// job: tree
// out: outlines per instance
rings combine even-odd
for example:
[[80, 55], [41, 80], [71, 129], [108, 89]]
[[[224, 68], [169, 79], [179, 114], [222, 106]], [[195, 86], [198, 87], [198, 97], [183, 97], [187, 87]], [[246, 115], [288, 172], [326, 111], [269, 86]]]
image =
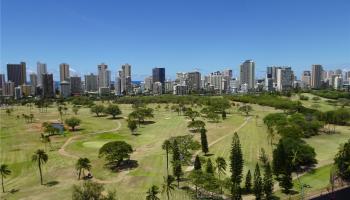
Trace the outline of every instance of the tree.
[[212, 162], [210, 158], [208, 158], [206, 165], [206, 173], [210, 174], [214, 174], [214, 168]]
[[91, 163], [89, 159], [87, 158], [79, 158], [76, 164], [76, 169], [78, 172], [78, 181], [80, 178], [82, 170], [84, 175], [84, 170], [90, 171], [91, 169]]
[[126, 120], [128, 121], [128, 125], [127, 125], [132, 134], [134, 134], [136, 129], [137, 129], [137, 124], [135, 120]]
[[209, 112], [206, 117], [211, 121], [217, 123], [218, 123], [220, 118], [218, 114], [214, 112]]
[[340, 177], [344, 180], [349, 181], [350, 179], [350, 138], [345, 144], [341, 145], [339, 150], [334, 159], [334, 162], [338, 170], [338, 173]]
[[291, 189], [293, 188], [293, 186], [291, 170], [286, 170], [282, 175], [280, 179], [279, 185], [283, 188], [282, 192], [286, 194], [289, 194]]
[[196, 196], [198, 199], [198, 186], [204, 183], [202, 182], [205, 182], [204, 177], [204, 175], [202, 171], [200, 170], [193, 170], [192, 172], [191, 170], [189, 177], [192, 182], [195, 186]]
[[80, 108], [78, 106], [74, 105], [72, 108], [73, 113], [76, 115], [77, 115]]
[[100, 117], [100, 114], [104, 112], [105, 108], [103, 105], [96, 105], [92, 106], [90, 110], [91, 110], [91, 112], [96, 114], [97, 117]]
[[254, 175], [254, 186], [253, 188], [254, 194], [256, 198], [256, 200], [261, 200], [263, 196], [263, 184], [262, 179], [260, 173], [260, 169], [258, 163], [257, 163], [255, 168]]
[[246, 114], [247, 117], [249, 115], [249, 111], [250, 112], [253, 110], [251, 106], [249, 105], [244, 105], [238, 108], [240, 109], [237, 109], [241, 112]]
[[227, 114], [226, 111], [222, 111], [222, 115], [221, 115], [223, 120], [225, 120], [227, 118]]
[[65, 123], [72, 128], [72, 131], [75, 131], [75, 127], [80, 125], [81, 121], [81, 120], [75, 117], [72, 117], [67, 119], [66, 118]]
[[268, 164], [269, 160], [264, 148], [261, 148], [259, 157], [259, 161], [261, 162], [264, 167]]
[[49, 135], [41, 134], [41, 141], [44, 143], [45, 147], [45, 152], [47, 148], [46, 147], [47, 145], [45, 144], [49, 143], [51, 147], [51, 140]]
[[263, 189], [265, 194], [265, 198], [268, 199], [272, 199], [273, 189], [274, 184], [273, 181], [272, 170], [270, 165], [269, 162], [265, 165], [264, 170], [264, 174], [263, 185]]
[[[216, 165], [218, 172], [218, 174], [220, 182], [221, 182], [221, 175], [224, 175], [227, 167], [227, 164], [224, 158], [222, 157], [217, 157], [215, 161], [216, 161]], [[222, 192], [222, 187], [220, 183], [220, 191], [222, 194], [223, 190]]]
[[194, 170], [201, 170], [201, 163], [200, 159], [198, 155], [196, 155], [194, 163]]
[[250, 170], [249, 169], [246, 175], [245, 182], [245, 189], [247, 193], [250, 193], [252, 189], [252, 179]]
[[39, 163], [38, 164], [39, 171], [40, 175], [40, 180], [42, 186], [43, 184], [42, 171], [41, 166], [47, 162], [48, 160], [48, 156], [44, 150], [38, 149], [34, 154], [32, 157], [32, 161], [35, 162]]
[[9, 108], [6, 109], [6, 113], [9, 117], [10, 116], [13, 110]]
[[88, 181], [84, 181], [82, 185], [74, 185], [73, 187], [72, 200], [116, 200], [116, 196], [115, 192], [113, 192], [109, 191], [106, 197], [103, 194], [104, 188], [102, 184], [96, 182]]
[[167, 176], [169, 176], [169, 153], [171, 146], [171, 144], [169, 140], [165, 140], [162, 145], [162, 149], [166, 151], [166, 164], [167, 172]]
[[147, 192], [146, 200], [160, 200], [157, 196], [159, 192], [159, 188], [155, 185], [153, 185]]
[[99, 157], [105, 157], [105, 158], [109, 163], [110, 164], [117, 166], [117, 167], [122, 163], [123, 159], [128, 158], [129, 160], [130, 156], [130, 155], [133, 151], [131, 145], [130, 145], [123, 141], [113, 141], [105, 144], [100, 148], [99, 153]]
[[242, 198], [241, 196], [240, 185], [242, 180], [243, 164], [243, 159], [241, 147], [238, 135], [235, 131], [233, 138], [231, 148], [230, 162], [231, 180], [232, 187], [231, 189], [231, 193], [234, 200], [238, 200]]
[[5, 164], [1, 164], [0, 169], [1, 179], [2, 183], [2, 187], [3, 193], [5, 193], [4, 184], [4, 178], [5, 178], [9, 175], [11, 174], [11, 170], [7, 167], [9, 166]]
[[129, 114], [128, 118], [130, 119], [128, 120], [138, 120], [138, 121], [139, 127], [141, 123], [143, 123], [146, 118], [152, 118], [154, 117], [153, 113], [153, 109], [152, 108], [138, 107], [138, 108]]
[[111, 104], [105, 109], [105, 113], [108, 114], [112, 115], [112, 117], [114, 120], [116, 116], [122, 114], [122, 113], [118, 105], [115, 105]]
[[173, 173], [176, 178], [176, 179], [178, 183], [178, 188], [179, 186], [180, 178], [183, 174], [181, 164], [181, 156], [179, 148], [177, 141], [176, 139], [173, 143], [173, 150], [172, 148], [173, 154]]
[[167, 198], [169, 200], [170, 198], [170, 196], [173, 190], [175, 190], [176, 185], [174, 184], [175, 178], [173, 176], [169, 175], [166, 177], [164, 177], [164, 182], [162, 186], [162, 193], [166, 192]]
[[193, 109], [189, 109], [185, 112], [185, 116], [186, 116], [192, 120], [192, 121], [196, 120], [194, 119], [200, 116], [200, 113], [196, 111], [191, 110]]
[[187, 127], [192, 130], [196, 132], [199, 132], [200, 130], [205, 128], [205, 123], [203, 121], [199, 120], [194, 120], [196, 121], [191, 121], [189, 122]]
[[200, 131], [201, 135], [201, 141], [202, 151], [206, 156], [209, 151], [208, 143], [206, 133], [206, 129], [202, 128]]

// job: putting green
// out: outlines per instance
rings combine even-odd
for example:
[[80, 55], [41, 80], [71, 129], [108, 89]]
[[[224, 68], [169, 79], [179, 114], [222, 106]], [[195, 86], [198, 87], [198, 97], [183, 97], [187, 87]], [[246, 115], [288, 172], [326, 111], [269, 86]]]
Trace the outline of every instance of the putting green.
[[88, 142], [84, 142], [83, 145], [85, 147], [92, 148], [96, 148], [96, 149], [101, 147], [109, 141], [90, 141]]

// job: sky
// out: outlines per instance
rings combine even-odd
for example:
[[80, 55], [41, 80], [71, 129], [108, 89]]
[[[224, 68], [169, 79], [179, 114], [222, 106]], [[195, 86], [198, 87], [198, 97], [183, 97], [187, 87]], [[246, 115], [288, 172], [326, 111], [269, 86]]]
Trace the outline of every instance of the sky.
[[327, 69], [350, 69], [350, 0], [344, 0], [171, 0], [23, 0], [1, 0], [1, 72], [6, 73], [6, 63], [27, 62], [27, 72], [36, 71], [36, 61], [47, 63], [49, 72], [53, 73], [56, 80], [58, 79], [58, 67], [60, 63], [68, 63], [76, 75], [83, 75], [89, 73], [97, 73], [97, 65], [103, 62], [107, 64], [113, 75], [118, 71], [123, 63], [131, 63], [133, 80], [141, 80], [152, 73], [152, 67], [166, 67], [166, 78], [174, 78], [176, 72], [198, 70], [204, 74], [228, 68], [233, 69], [234, 77], [238, 74], [239, 66], [245, 59], [253, 59], [256, 64], [256, 75], [262, 76], [268, 65], [292, 66], [298, 76], [304, 70], [309, 70], [312, 64], [321, 64]]

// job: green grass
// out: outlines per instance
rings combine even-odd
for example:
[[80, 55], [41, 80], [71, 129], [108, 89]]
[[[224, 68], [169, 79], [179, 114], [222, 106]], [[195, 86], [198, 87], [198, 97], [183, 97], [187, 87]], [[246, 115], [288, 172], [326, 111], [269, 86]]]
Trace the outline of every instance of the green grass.
[[[69, 137], [79, 135], [78, 139], [72, 141], [64, 150], [79, 157], [88, 157], [92, 162], [92, 173], [96, 178], [112, 182], [105, 185], [106, 189], [115, 190], [119, 199], [144, 199], [147, 189], [154, 184], [160, 187], [163, 182], [163, 177], [166, 173], [166, 162], [165, 151], [161, 149], [162, 142], [169, 137], [190, 134], [187, 128], [188, 119], [173, 112], [165, 110], [163, 104], [161, 109], [155, 110], [154, 124], [144, 125], [137, 129], [138, 135], [131, 135], [124, 117], [113, 121], [109, 116], [101, 117], [96, 117], [86, 108], [81, 108], [77, 117], [83, 120], [79, 130], [66, 136], [52, 136], [52, 147], [47, 149], [49, 156], [49, 162], [43, 166], [44, 182], [58, 181], [56, 185], [50, 186], [40, 186], [39, 181], [39, 175], [37, 167], [31, 160], [32, 153], [39, 148], [45, 149], [44, 144], [40, 142], [41, 123], [45, 121], [58, 121], [59, 117], [56, 106], [52, 106], [47, 112], [41, 113], [35, 108], [31, 110], [35, 117], [35, 123], [25, 123], [22, 118], [18, 119], [15, 116], [30, 113], [29, 107], [17, 106], [11, 116], [7, 116], [4, 109], [0, 113], [1, 126], [0, 133], [1, 153], [0, 161], [9, 165], [13, 173], [5, 181], [6, 190], [19, 189], [13, 194], [8, 193], [0, 194], [1, 199], [71, 199], [72, 184], [81, 184], [77, 179], [75, 168], [75, 159], [62, 156], [57, 151]], [[271, 147], [268, 143], [266, 128], [262, 121], [263, 117], [269, 113], [281, 111], [268, 107], [252, 105], [254, 110], [251, 114], [251, 119], [238, 133], [242, 146], [244, 161], [244, 171], [253, 170], [258, 158], [260, 149], [264, 148], [271, 159]], [[230, 147], [234, 130], [244, 122], [246, 117], [233, 108], [229, 112], [226, 120], [215, 123], [206, 122], [207, 134], [209, 144], [218, 139], [223, 138], [219, 142], [209, 148], [212, 160], [219, 156], [223, 156], [229, 165]], [[130, 158], [138, 161], [139, 166], [125, 173], [112, 172], [104, 166], [106, 160], [98, 157], [98, 149], [108, 141], [122, 140], [132, 145], [134, 152]], [[339, 144], [345, 142], [350, 136], [350, 127], [337, 127], [338, 135], [322, 135], [313, 137], [305, 140], [316, 149], [317, 158], [321, 164], [326, 164], [331, 161], [337, 151]], [[190, 199], [187, 193], [181, 190], [177, 190], [172, 199]], [[121, 128], [117, 131], [91, 135], [92, 132], [115, 129], [118, 125], [117, 121], [121, 122]], [[131, 105], [120, 105], [123, 112], [122, 116], [126, 117], [132, 110]], [[70, 109], [64, 118], [68, 118], [73, 115]], [[200, 141], [199, 133], [194, 133], [195, 139]], [[315, 188], [324, 187], [320, 184], [309, 182], [315, 184]], [[149, 106], [156, 108], [155, 104]], [[180, 183], [185, 186], [188, 183]]]

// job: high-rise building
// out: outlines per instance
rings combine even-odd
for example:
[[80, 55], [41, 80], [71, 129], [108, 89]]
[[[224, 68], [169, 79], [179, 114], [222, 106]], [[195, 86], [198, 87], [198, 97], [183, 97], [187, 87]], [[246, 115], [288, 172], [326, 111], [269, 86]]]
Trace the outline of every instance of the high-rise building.
[[85, 75], [85, 91], [90, 92], [97, 92], [98, 90], [98, 76], [93, 74], [93, 73], [88, 74], [90, 75]]
[[198, 91], [200, 90], [201, 82], [201, 73], [199, 72], [188, 72], [187, 75], [187, 82], [186, 80], [189, 90], [192, 91]]
[[164, 84], [165, 80], [165, 68], [161, 68], [155, 67], [157, 68], [153, 68], [152, 71], [152, 77], [154, 84], [155, 82], [159, 82], [163, 84]]
[[240, 65], [240, 84], [243, 85], [243, 84], [247, 84], [247, 89], [249, 90], [254, 89], [255, 83], [255, 65], [254, 61], [250, 60], [246, 60], [245, 62]]
[[71, 94], [74, 95], [80, 95], [82, 91], [81, 88], [82, 90], [81, 85], [81, 77], [70, 77], [70, 78]]
[[148, 77], [146, 77], [144, 81], [144, 89], [147, 91], [152, 91], [153, 82], [152, 78], [154, 77], [150, 76]]
[[32, 89], [31, 85], [22, 85], [20, 86], [23, 96], [25, 96], [26, 97], [31, 95], [32, 93]]
[[26, 83], [26, 63], [24, 62], [19, 63], [21, 64], [7, 64], [7, 75], [8, 81], [14, 82], [15, 86], [16, 87], [22, 85]]
[[14, 96], [16, 100], [17, 100], [22, 98], [22, 91], [20, 86], [17, 87], [16, 86], [14, 92], [15, 90], [15, 96]]
[[4, 85], [3, 89], [2, 93], [3, 91], [3, 96], [8, 96], [13, 97], [14, 95], [14, 91], [15, 85], [14, 87], [14, 82], [8, 81], [9, 82], [5, 82]]
[[304, 87], [305, 88], [309, 88], [311, 85], [311, 72], [309, 71], [303, 71], [301, 78], [301, 81]]
[[116, 95], [120, 95], [122, 94], [121, 85], [121, 78], [123, 75], [122, 76], [122, 71], [120, 70], [119, 69], [118, 74], [117, 72], [115, 79], [116, 77], [115, 84], [115, 93]]
[[2, 95], [2, 91], [6, 80], [5, 79], [5, 75], [4, 74], [0, 74], [0, 95]]
[[[133, 92], [132, 90], [131, 73], [131, 65], [127, 64], [122, 65], [121, 69], [118, 74], [118, 83], [120, 83], [120, 90], [119, 94], [127, 94]], [[119, 88], [118, 89], [119, 91]]]
[[43, 74], [41, 75], [42, 85], [42, 96], [45, 98], [53, 98], [55, 95], [54, 89], [53, 74]]
[[31, 94], [34, 95], [36, 94], [36, 88], [38, 84], [38, 79], [37, 74], [33, 73], [32, 72], [29, 76], [30, 78]]
[[60, 82], [65, 81], [69, 81], [70, 74], [69, 69], [69, 64], [65, 63], [61, 63], [59, 67], [60, 69]]
[[335, 77], [333, 88], [336, 90], [338, 90], [342, 89], [343, 81], [342, 77], [340, 76], [342, 75], [339, 75]]
[[314, 65], [312, 65], [311, 83], [311, 88], [317, 89], [321, 88], [322, 84], [322, 74], [323, 68], [322, 70], [322, 65], [316, 64]]
[[294, 78], [294, 74], [291, 68], [292, 67], [283, 67], [285, 68], [277, 69], [277, 91], [287, 91], [292, 89], [293, 87]]
[[98, 86], [99, 88], [104, 87], [109, 87], [108, 80], [108, 73], [107, 71], [108, 65], [107, 65], [103, 63], [102, 62], [99, 66], [98, 64]]
[[218, 72], [214, 72], [209, 75], [209, 81], [208, 81], [211, 87], [213, 87], [213, 89], [221, 93], [224, 88], [223, 85], [223, 74], [222, 76], [221, 72], [217, 71]]
[[231, 69], [226, 69], [222, 71], [223, 78], [224, 83], [223, 87], [224, 87], [223, 91], [224, 89], [228, 94], [231, 91], [230, 86], [230, 82], [232, 78], [233, 74]]
[[158, 82], [154, 82], [152, 88], [152, 90], [153, 94], [157, 95], [161, 95], [163, 93], [163, 89], [161, 88], [163, 88], [162, 83]]
[[37, 62], [37, 86], [42, 87], [42, 76], [43, 74], [47, 74], [47, 65], [44, 63]]
[[60, 83], [60, 95], [62, 98], [66, 98], [70, 96], [71, 95], [71, 91], [70, 84], [68, 81], [64, 80], [61, 82]]

